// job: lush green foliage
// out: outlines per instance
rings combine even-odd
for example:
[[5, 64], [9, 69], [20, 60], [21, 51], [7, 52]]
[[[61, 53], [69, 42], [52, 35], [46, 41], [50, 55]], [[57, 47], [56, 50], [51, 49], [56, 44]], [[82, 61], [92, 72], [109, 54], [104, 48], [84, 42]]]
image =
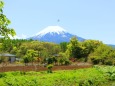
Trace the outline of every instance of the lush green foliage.
[[69, 57], [80, 58], [82, 57], [82, 49], [81, 45], [78, 41], [76, 37], [73, 37], [70, 41], [69, 45], [68, 43], [66, 54], [67, 52]]
[[84, 69], [63, 71], [54, 71], [54, 72], [50, 74], [46, 72], [22, 72], [16, 71], [18, 72], [12, 72], [0, 73], [0, 85], [3, 86], [113, 86], [115, 85], [114, 80], [115, 82], [115, 67], [110, 66], [106, 67], [95, 66], [92, 68]]
[[2, 1], [0, 1], [0, 35], [6, 37], [4, 38], [9, 38], [9, 33], [12, 37], [13, 36], [16, 34], [14, 30], [14, 29], [8, 27], [8, 26], [11, 22], [10, 21], [3, 13], [4, 2]]
[[[74, 58], [74, 61], [79, 61], [92, 62], [94, 64], [102, 64], [111, 65], [115, 65], [115, 49], [109, 46], [108, 46], [97, 40], [86, 40], [82, 42], [79, 42], [76, 37], [73, 37], [70, 41], [69, 43], [64, 42], [59, 44], [50, 43], [46, 42], [35, 41], [31, 40], [21, 40], [15, 39], [17, 40], [4, 39], [0, 39], [0, 50], [3, 52], [8, 52], [16, 55], [18, 59], [19, 58], [22, 58], [24, 63], [27, 63], [35, 61], [42, 63], [46, 63], [50, 64], [52, 63], [56, 64], [58, 63], [62, 65], [65, 64], [69, 64], [72, 62], [68, 61], [73, 58]], [[39, 57], [39, 62], [38, 60]]]
[[47, 71], [48, 73], [52, 73], [52, 69], [53, 65], [52, 64], [48, 64], [47, 66], [48, 70]]
[[99, 47], [94, 50], [95, 51], [90, 54], [89, 59], [91, 59], [94, 64], [98, 64], [101, 63], [99, 64], [113, 65], [115, 64], [115, 50], [113, 49], [109, 46], [103, 44], [102, 43]]
[[64, 52], [68, 49], [67, 48], [68, 43], [66, 42], [62, 42], [61, 44], [60, 42], [61, 51]]

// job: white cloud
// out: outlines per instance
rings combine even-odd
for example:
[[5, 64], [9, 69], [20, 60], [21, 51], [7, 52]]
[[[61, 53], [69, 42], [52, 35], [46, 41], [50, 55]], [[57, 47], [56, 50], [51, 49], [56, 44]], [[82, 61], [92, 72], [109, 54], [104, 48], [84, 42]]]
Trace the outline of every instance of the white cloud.
[[10, 35], [8, 36], [12, 39], [26, 39], [28, 37], [26, 35], [22, 34], [21, 35], [17, 35], [13, 37]]

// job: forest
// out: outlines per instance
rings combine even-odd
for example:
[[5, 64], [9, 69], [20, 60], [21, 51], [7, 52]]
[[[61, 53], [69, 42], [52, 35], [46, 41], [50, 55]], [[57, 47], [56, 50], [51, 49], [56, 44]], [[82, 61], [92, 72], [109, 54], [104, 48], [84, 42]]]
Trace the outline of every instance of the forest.
[[[112, 48], [112, 47], [105, 44], [100, 41], [96, 40], [86, 40], [82, 42], [79, 42], [76, 37], [72, 37], [70, 41], [71, 42], [63, 42], [59, 44], [57, 44], [49, 42], [44, 42], [32, 40], [19, 39], [15, 39], [11, 40], [12, 39], [7, 39], [1, 38], [0, 41], [0, 52], [3, 53], [10, 53], [16, 55], [16, 58], [18, 58], [18, 61], [25, 63], [26, 65], [31, 62], [32, 63], [36, 62], [41, 63], [53, 64], [64, 65], [72, 64], [74, 62], [88, 62], [93, 64], [110, 65], [115, 65], [115, 48]], [[2, 57], [1, 56], [0, 62], [2, 62], [7, 59], [2, 59]]]

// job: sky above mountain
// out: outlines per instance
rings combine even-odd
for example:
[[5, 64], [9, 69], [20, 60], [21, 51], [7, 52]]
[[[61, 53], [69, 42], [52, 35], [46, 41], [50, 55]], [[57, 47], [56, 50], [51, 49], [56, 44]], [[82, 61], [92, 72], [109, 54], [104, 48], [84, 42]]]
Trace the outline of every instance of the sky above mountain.
[[55, 26], [57, 25], [62, 27], [68, 31], [69, 32], [77, 35], [86, 39], [94, 39], [103, 41], [104, 43], [111, 44], [115, 44], [115, 0], [3, 0], [5, 1], [4, 14], [10, 19], [12, 23], [12, 24], [9, 26], [14, 28], [18, 36], [26, 37], [25, 36], [31, 36], [35, 34], [43, 29], [48, 26]]

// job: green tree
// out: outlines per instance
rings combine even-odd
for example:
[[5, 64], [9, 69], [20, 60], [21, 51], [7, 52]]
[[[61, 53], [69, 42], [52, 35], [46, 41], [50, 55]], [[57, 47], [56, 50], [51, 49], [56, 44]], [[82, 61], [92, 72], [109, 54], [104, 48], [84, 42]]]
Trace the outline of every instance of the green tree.
[[9, 35], [14, 36], [16, 34], [14, 30], [14, 29], [8, 27], [8, 26], [11, 22], [3, 13], [4, 2], [2, 1], [0, 1], [0, 35], [6, 37], [4, 38], [9, 38]]
[[112, 61], [115, 56], [115, 50], [111, 49], [113, 48], [104, 44], [101, 44], [99, 47], [94, 50], [94, 52], [89, 55], [89, 59], [95, 64], [99, 64], [99, 63], [103, 64], [107, 64], [105, 63], [109, 61], [109, 63], [111, 59], [111, 63], [109, 64], [113, 64], [113, 62]]
[[23, 59], [25, 63], [26, 63], [32, 62], [32, 66], [35, 59], [34, 57], [38, 56], [36, 51], [31, 49], [29, 50], [27, 50], [26, 54]]
[[94, 52], [95, 49], [99, 47], [97, 46], [101, 46], [99, 45], [104, 44], [100, 41], [96, 40], [84, 40], [86, 41], [82, 42], [82, 51], [83, 49], [82, 54], [84, 58], [85, 56], [85, 61], [89, 60], [88, 59], [89, 54], [93, 52]]
[[57, 59], [59, 64], [62, 65], [69, 65], [70, 63], [69, 58], [67, 58], [66, 53], [64, 53], [60, 52], [58, 58]]
[[68, 43], [66, 42], [62, 42], [60, 43], [61, 51], [64, 52], [68, 49], [67, 48]]
[[72, 38], [71, 39], [69, 44], [68, 44], [66, 53], [67, 53], [69, 58], [81, 58], [82, 56], [81, 52], [82, 54], [82, 48], [81, 43], [76, 39], [78, 38], [74, 37]]
[[3, 39], [2, 44], [2, 50], [8, 52], [9, 52], [13, 49], [13, 45], [12, 40], [8, 39]]

